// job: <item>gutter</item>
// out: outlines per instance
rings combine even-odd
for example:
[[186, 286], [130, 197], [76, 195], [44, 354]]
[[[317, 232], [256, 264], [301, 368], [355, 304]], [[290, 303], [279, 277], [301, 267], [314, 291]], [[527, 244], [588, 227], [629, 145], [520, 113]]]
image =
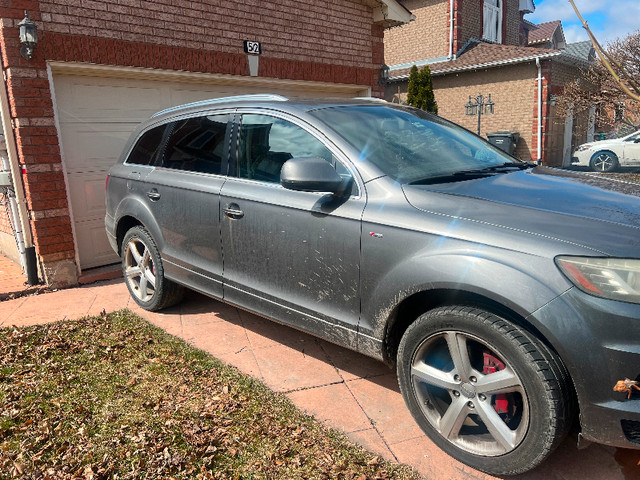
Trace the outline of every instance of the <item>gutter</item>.
[[[500, 66], [521, 63], [523, 63], [534, 60], [552, 58], [561, 55], [562, 52], [559, 51], [543, 55], [531, 56], [485, 63], [440, 70], [432, 70], [431, 74], [434, 76], [444, 75], [450, 73], [460, 72]], [[408, 79], [409, 74], [395, 77], [389, 79], [390, 82], [399, 81]]]
[[15, 138], [10, 113], [8, 97], [6, 87], [6, 80], [0, 88], [0, 118], [2, 125], [7, 152], [7, 158], [12, 179], [16, 206], [20, 223], [15, 225], [16, 231], [21, 231], [23, 249], [20, 253], [21, 257], [21, 261], [25, 266], [25, 272], [27, 275], [29, 285], [39, 284], [36, 254], [29, 223], [29, 215], [26, 205], [26, 201], [22, 179], [22, 172], [18, 160], [18, 156]]

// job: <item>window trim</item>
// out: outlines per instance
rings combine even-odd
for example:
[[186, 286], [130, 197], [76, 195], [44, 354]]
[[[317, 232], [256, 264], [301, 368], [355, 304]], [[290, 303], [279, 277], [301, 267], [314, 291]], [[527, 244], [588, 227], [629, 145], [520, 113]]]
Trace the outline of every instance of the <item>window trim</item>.
[[[285, 188], [279, 183], [250, 179], [229, 174], [232, 161], [237, 161], [237, 157], [240, 137], [239, 133], [241, 128], [243, 115], [259, 115], [277, 118], [292, 123], [311, 135], [317, 140], [323, 144], [351, 175], [357, 188], [357, 192], [349, 197], [353, 199], [358, 199], [362, 198], [364, 190], [364, 184], [357, 169], [351, 163], [347, 155], [330, 140], [312, 125], [299, 118], [281, 111], [260, 109], [247, 107], [236, 109], [236, 116], [234, 120], [234, 127], [229, 158], [229, 162], [228, 178], [258, 184], [280, 188]], [[319, 192], [305, 192], [308, 193], [315, 193], [318, 195], [325, 195], [325, 193]]]

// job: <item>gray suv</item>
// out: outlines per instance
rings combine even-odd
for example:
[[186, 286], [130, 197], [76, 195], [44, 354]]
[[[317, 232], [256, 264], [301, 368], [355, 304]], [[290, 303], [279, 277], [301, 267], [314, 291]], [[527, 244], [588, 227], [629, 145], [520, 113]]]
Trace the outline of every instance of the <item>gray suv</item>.
[[419, 110], [368, 99], [291, 101], [271, 94], [210, 100], [165, 110], [139, 125], [107, 179], [106, 230], [114, 250], [120, 254], [126, 283], [135, 301], [146, 310], [159, 310], [182, 300], [184, 286], [395, 365], [402, 394], [417, 423], [436, 444], [460, 461], [491, 474], [518, 474], [536, 466], [555, 448], [574, 420], [579, 418], [581, 438], [627, 448], [640, 446], [640, 392], [634, 388], [640, 377], [640, 198], [634, 195], [638, 187], [519, 162], [461, 127]]

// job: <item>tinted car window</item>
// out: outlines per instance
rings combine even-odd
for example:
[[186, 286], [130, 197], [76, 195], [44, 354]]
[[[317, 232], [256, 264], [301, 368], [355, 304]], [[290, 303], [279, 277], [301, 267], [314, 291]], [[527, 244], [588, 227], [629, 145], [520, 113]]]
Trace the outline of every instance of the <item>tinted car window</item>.
[[360, 157], [373, 163], [387, 175], [404, 183], [414, 182], [434, 177], [450, 175], [461, 171], [491, 167], [517, 161], [466, 130], [438, 117], [427, 114], [417, 109], [397, 108], [386, 106], [354, 106], [317, 109], [311, 113], [321, 120], [355, 147], [360, 153]]
[[216, 115], [191, 118], [174, 122], [172, 128], [163, 157], [162, 166], [167, 168], [205, 173], [218, 174], [222, 173], [224, 150], [227, 129], [230, 119], [229, 115]]
[[167, 125], [162, 125], [151, 129], [142, 135], [132, 150], [127, 160], [127, 163], [141, 165], [152, 165], [161, 148], [164, 133]]
[[320, 141], [300, 127], [283, 119], [260, 115], [247, 114], [243, 116], [240, 134], [236, 172], [239, 177], [270, 182], [279, 183], [281, 166], [289, 159], [296, 157], [321, 157], [332, 163], [332, 154]]

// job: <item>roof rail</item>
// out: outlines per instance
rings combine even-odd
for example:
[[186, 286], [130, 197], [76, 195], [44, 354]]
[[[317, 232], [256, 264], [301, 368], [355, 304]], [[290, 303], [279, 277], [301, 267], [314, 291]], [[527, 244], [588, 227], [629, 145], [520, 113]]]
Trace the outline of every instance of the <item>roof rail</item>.
[[232, 96], [209, 99], [201, 101], [190, 103], [168, 108], [160, 111], [152, 115], [152, 118], [188, 107], [196, 107], [200, 106], [205, 107], [210, 105], [214, 105], [224, 103], [240, 101], [269, 101], [284, 102], [289, 100], [289, 99], [280, 95], [272, 94], [249, 94], [247, 95]]
[[373, 101], [383, 103], [389, 103], [385, 100], [377, 97], [353, 97], [354, 100], [360, 100]]

